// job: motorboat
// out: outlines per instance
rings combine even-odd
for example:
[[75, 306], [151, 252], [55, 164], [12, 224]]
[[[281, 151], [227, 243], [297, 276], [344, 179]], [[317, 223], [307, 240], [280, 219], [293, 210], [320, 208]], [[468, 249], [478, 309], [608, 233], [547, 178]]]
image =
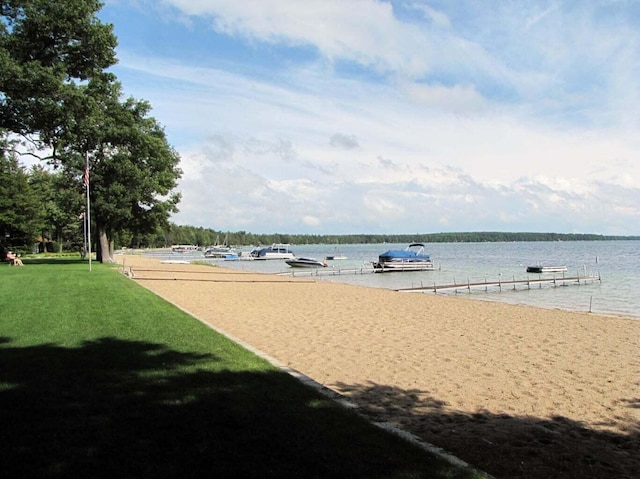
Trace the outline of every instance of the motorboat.
[[236, 260], [240, 258], [240, 256], [234, 251], [230, 251], [228, 252], [222, 252], [208, 253], [204, 254], [205, 258], [213, 259], [232, 260]]
[[435, 265], [431, 260], [429, 255], [425, 253], [424, 245], [420, 243], [412, 243], [403, 250], [389, 250], [379, 255], [378, 261], [373, 263], [374, 272], [416, 271], [435, 270]]
[[233, 247], [221, 245], [211, 246], [206, 248], [204, 252], [204, 257], [209, 258], [228, 259], [233, 257], [237, 258], [238, 255]]
[[252, 255], [250, 251], [240, 251], [238, 255], [238, 260], [247, 261], [252, 261], [255, 259]]
[[529, 266], [526, 268], [526, 272], [529, 273], [543, 274], [548, 273], [563, 273], [568, 270], [566, 266], [547, 266], [537, 265], [535, 266]]
[[292, 267], [313, 268], [319, 268], [326, 267], [327, 265], [326, 261], [322, 262], [314, 258], [300, 257], [293, 257], [295, 258], [284, 260], [288, 265]]
[[172, 247], [172, 252], [177, 253], [181, 253], [194, 252], [198, 250], [198, 246], [196, 245], [175, 245], [173, 246]]
[[338, 248], [334, 249], [334, 253], [326, 256], [325, 259], [328, 260], [345, 260], [348, 258], [340, 252], [336, 249]]
[[290, 249], [290, 244], [275, 243], [270, 246], [265, 248], [255, 249], [251, 252], [251, 256], [252, 256], [257, 260], [292, 259], [296, 257]]

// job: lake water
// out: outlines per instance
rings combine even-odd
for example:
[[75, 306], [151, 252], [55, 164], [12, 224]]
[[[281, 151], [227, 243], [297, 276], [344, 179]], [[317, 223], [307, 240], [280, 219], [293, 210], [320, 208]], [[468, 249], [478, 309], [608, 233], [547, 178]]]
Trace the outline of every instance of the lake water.
[[[325, 275], [317, 276], [318, 280], [355, 284], [371, 287], [393, 289], [442, 284], [536, 278], [541, 275], [526, 274], [526, 266], [541, 264], [552, 266], [563, 265], [569, 267], [566, 276], [600, 275], [602, 280], [579, 286], [518, 288], [514, 291], [510, 288], [483, 290], [438, 292], [438, 294], [463, 294], [473, 299], [531, 305], [544, 308], [556, 308], [584, 312], [629, 316], [640, 319], [640, 295], [637, 290], [640, 283], [640, 241], [574, 241], [566, 242], [461, 243], [437, 243], [425, 244], [426, 251], [437, 266], [435, 271], [409, 272]], [[407, 244], [350, 244], [337, 247], [338, 251], [346, 256], [346, 260], [329, 261], [329, 267], [321, 270], [325, 274], [330, 269], [371, 271], [371, 262], [388, 249], [404, 249]], [[310, 274], [308, 270], [290, 267], [282, 260], [254, 261], [211, 261], [232, 269], [268, 273], [293, 273], [297, 275]], [[292, 245], [291, 250], [299, 257], [313, 257], [321, 260], [337, 251], [333, 245]], [[202, 253], [192, 255], [167, 254], [174, 258], [203, 260]]]

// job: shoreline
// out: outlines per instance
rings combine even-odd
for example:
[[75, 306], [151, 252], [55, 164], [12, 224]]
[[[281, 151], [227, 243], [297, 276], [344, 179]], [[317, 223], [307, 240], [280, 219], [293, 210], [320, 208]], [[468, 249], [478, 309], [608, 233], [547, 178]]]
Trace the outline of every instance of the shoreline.
[[[634, 318], [575, 312], [440, 295], [408, 295], [393, 291], [346, 284], [239, 271], [193, 264], [162, 264], [156, 259], [127, 255], [125, 261], [138, 283], [208, 323], [346, 397], [374, 422], [388, 422], [448, 451], [491, 474], [517, 477], [514, 470], [502, 471], [510, 454], [527, 464], [529, 477], [532, 468], [555, 471], [566, 452], [559, 446], [564, 440], [583, 445], [581, 454], [616, 456], [620, 449], [605, 446], [613, 438], [637, 449], [640, 444], [640, 405], [636, 394], [640, 387], [640, 322]], [[640, 458], [632, 460], [633, 471], [640, 470]], [[576, 442], [576, 433], [584, 443]]]
[[[562, 309], [567, 311], [588, 312], [603, 316], [631, 317], [640, 320], [640, 306], [628, 277], [617, 275], [625, 269], [603, 260], [596, 270], [583, 271], [584, 267], [578, 268], [576, 275], [594, 277], [604, 275], [600, 281], [588, 280], [589, 284], [576, 287], [565, 286], [578, 286], [574, 282], [559, 288], [547, 285], [539, 287], [545, 291], [527, 294], [527, 289], [538, 289], [539, 285], [523, 286], [528, 279], [539, 279], [537, 275], [524, 274], [522, 264], [514, 270], [513, 263], [522, 260], [511, 256], [517, 253], [511, 251], [508, 261], [495, 268], [474, 263], [461, 265], [458, 260], [447, 257], [448, 269], [434, 271], [427, 275], [392, 274], [393, 278], [370, 278], [366, 276], [388, 276], [357, 273], [362, 266], [360, 259], [373, 254], [371, 250], [357, 248], [350, 252], [349, 261], [330, 262], [328, 268], [317, 271], [322, 280], [390, 289], [403, 289], [422, 284], [451, 284], [457, 278], [463, 280], [458, 282], [465, 283], [469, 280], [480, 283], [488, 280], [495, 283], [501, 280], [515, 279], [523, 283], [516, 288], [518, 293], [511, 294], [512, 286], [489, 288], [486, 295], [480, 286], [467, 292], [466, 286], [456, 292], [449, 290], [440, 291], [436, 294], [463, 296], [468, 296], [473, 299], [503, 302], [510, 304], [526, 304], [545, 309]], [[257, 262], [265, 264], [254, 264], [244, 261], [203, 260], [204, 263], [214, 264], [228, 269], [266, 273], [308, 276], [307, 271], [299, 268], [289, 268], [281, 262]], [[302, 251], [301, 256], [324, 257], [320, 246], [310, 246]], [[167, 259], [167, 250], [157, 250], [159, 254], [151, 253], [152, 257]], [[197, 261], [202, 259], [194, 256], [185, 260]], [[139, 250], [138, 253], [149, 255], [149, 251]], [[179, 256], [168, 252], [169, 258]], [[365, 261], [364, 270], [371, 262]], [[337, 269], [337, 276], [330, 272]], [[366, 248], [367, 245], [351, 245]], [[448, 245], [455, 249], [460, 245]], [[447, 249], [447, 255], [452, 253]]]

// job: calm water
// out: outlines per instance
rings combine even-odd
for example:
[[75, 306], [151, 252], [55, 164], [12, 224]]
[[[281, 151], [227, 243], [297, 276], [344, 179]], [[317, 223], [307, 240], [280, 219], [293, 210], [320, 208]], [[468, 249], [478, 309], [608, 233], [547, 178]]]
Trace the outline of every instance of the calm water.
[[[526, 266], [539, 264], [568, 266], [567, 276], [590, 274], [601, 274], [602, 281], [580, 286], [550, 287], [512, 290], [504, 287], [502, 291], [442, 292], [437, 294], [463, 294], [474, 299], [530, 305], [540, 307], [629, 316], [640, 318], [640, 295], [638, 291], [640, 276], [640, 241], [592, 241], [586, 242], [526, 242], [504, 243], [437, 243], [424, 245], [438, 269], [434, 271], [375, 274], [344, 274], [333, 276], [317, 276], [321, 280], [392, 289], [437, 284], [523, 279], [537, 276], [526, 274]], [[347, 256], [347, 260], [329, 261], [329, 268], [369, 270], [379, 254], [389, 249], [404, 249], [406, 244], [340, 245], [337, 251]], [[304, 270], [291, 268], [282, 261], [214, 261], [228, 268], [259, 272], [309, 274]], [[295, 255], [321, 259], [335, 252], [335, 247], [328, 245], [291, 245]], [[202, 259], [202, 254], [187, 256], [168, 253], [172, 258], [191, 259]]]

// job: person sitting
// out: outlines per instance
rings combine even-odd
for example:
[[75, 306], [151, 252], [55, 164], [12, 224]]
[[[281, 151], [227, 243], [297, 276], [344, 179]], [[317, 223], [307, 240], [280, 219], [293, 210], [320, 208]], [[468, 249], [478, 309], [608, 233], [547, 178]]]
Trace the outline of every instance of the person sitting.
[[23, 263], [19, 256], [12, 252], [13, 251], [8, 251], [6, 256], [9, 261], [9, 265], [16, 266], [23, 266]]

